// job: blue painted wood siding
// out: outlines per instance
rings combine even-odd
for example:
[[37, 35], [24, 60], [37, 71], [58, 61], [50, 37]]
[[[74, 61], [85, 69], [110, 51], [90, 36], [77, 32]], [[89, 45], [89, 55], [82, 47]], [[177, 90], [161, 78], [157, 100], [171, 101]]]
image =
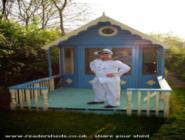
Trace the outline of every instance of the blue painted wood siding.
[[[98, 31], [101, 27], [110, 25], [110, 23], [105, 23], [103, 22], [91, 27], [87, 30], [80, 33], [78, 35], [74, 36], [67, 40], [59, 43], [59, 46], [61, 50], [61, 55], [64, 56], [62, 49], [66, 47], [73, 47], [75, 52], [74, 55], [75, 72], [72, 75], [64, 74], [63, 70], [63, 66], [60, 67], [63, 81], [67, 79], [70, 79], [74, 82], [71, 84], [67, 84], [63, 82], [64, 85], [70, 87], [91, 87], [91, 85], [87, 82], [93, 78], [93, 75], [85, 75], [85, 60], [84, 62], [85, 57], [84, 52], [85, 48], [111, 48], [109, 49], [116, 48], [131, 48], [132, 50], [132, 70], [131, 75], [127, 75], [122, 77], [122, 80], [126, 81], [126, 84], [121, 87], [125, 88], [132, 87], [132, 88], [145, 87], [151, 88], [156, 87], [158, 87], [157, 80], [157, 75], [164, 75], [164, 50], [162, 46], [160, 46], [153, 44], [153, 47], [157, 47], [158, 48], [157, 59], [157, 74], [155, 75], [150, 75], [144, 76], [142, 73], [142, 47], [148, 45], [148, 46], [152, 45], [151, 41], [145, 40], [136, 35], [131, 34], [129, 31], [123, 30], [120, 27], [116, 26], [114, 26], [118, 29], [118, 33], [114, 36], [109, 37], [100, 35]], [[146, 84], [147, 80], [153, 80], [157, 83], [152, 86], [150, 86]], [[63, 57], [61, 57], [61, 65], [63, 65]]]

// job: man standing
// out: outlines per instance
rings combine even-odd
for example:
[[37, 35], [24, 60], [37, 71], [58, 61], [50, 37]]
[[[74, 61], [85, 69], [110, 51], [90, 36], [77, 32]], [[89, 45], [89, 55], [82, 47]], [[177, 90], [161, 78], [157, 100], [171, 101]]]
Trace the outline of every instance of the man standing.
[[112, 60], [112, 57], [113, 53], [111, 50], [107, 49], [103, 49], [102, 51], [96, 52], [99, 57], [99, 59], [97, 59], [93, 60], [90, 64], [90, 67], [93, 72], [95, 75], [95, 77], [92, 83], [92, 86], [95, 93], [95, 97], [94, 101], [89, 102], [86, 104], [103, 104], [106, 100], [107, 102], [109, 104], [104, 107], [106, 108], [112, 108], [116, 107], [120, 105], [120, 76], [128, 72], [131, 68], [127, 65], [118, 60]]

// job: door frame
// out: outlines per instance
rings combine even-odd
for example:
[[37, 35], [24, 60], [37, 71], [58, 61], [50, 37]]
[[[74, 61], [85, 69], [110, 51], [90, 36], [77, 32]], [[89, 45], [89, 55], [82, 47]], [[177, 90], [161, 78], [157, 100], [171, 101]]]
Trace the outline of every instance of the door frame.
[[139, 79], [138, 77], [138, 88], [157, 88], [158, 86], [157, 78], [157, 74], [159, 70], [159, 66], [157, 65], [159, 65], [158, 58], [159, 54], [158, 52], [158, 48], [156, 48], [156, 54], [157, 52], [156, 59], [156, 73], [154, 74], [148, 74], [144, 75], [143, 72], [143, 48], [148, 48], [146, 47], [140, 47], [139, 50], [139, 69], [138, 73], [139, 71], [138, 75]]

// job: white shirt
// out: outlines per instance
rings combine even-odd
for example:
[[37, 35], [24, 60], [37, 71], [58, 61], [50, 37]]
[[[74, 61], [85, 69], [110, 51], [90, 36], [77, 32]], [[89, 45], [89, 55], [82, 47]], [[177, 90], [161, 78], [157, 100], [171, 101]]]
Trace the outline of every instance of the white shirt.
[[[100, 59], [96, 59], [90, 63], [90, 67], [93, 72], [95, 73], [96, 77], [101, 83], [110, 82], [114, 81], [115, 80], [120, 80], [120, 76], [124, 74], [125, 73], [127, 73], [130, 69], [131, 68], [127, 65], [118, 60], [110, 60], [104, 61]], [[114, 76], [112, 77], [107, 77], [107, 74], [110, 73], [114, 74]]]

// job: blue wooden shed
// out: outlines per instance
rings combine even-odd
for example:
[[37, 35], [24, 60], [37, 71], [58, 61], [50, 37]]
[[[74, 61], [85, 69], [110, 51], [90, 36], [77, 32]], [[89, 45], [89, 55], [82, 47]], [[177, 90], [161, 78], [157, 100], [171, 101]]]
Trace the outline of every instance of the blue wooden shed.
[[[122, 88], [154, 88], [159, 87], [157, 80], [157, 76], [164, 76], [164, 53], [165, 49], [163, 44], [140, 32], [132, 28], [104, 15], [77, 29], [46, 46], [45, 49], [48, 49], [49, 59], [50, 60], [50, 50], [54, 47], [58, 47], [60, 52], [60, 57], [59, 63], [61, 80], [62, 86], [66, 87], [85, 88], [91, 88], [91, 81], [94, 76], [91, 72], [89, 68], [89, 62], [96, 58], [93, 53], [97, 50], [104, 48], [111, 49], [114, 53], [114, 59], [119, 60], [127, 64], [132, 68], [130, 72], [126, 75], [122, 76], [121, 81]], [[49, 76], [53, 75], [52, 74], [51, 61], [49, 62]]]
[[[36, 110], [43, 109], [43, 110], [52, 109], [72, 110], [86, 112], [107, 112], [111, 113], [120, 112], [125, 112], [128, 116], [135, 112], [139, 115], [145, 114], [148, 116], [154, 114], [159, 117], [162, 113], [167, 118], [169, 114], [170, 93], [171, 89], [164, 77], [164, 60], [165, 46], [161, 43], [138, 31], [130, 27], [104, 15], [102, 16], [79, 28], [65, 35], [59, 39], [44, 47], [48, 52], [48, 63], [49, 77], [43, 78], [9, 87], [9, 89], [11, 96], [11, 101], [10, 106], [12, 110], [19, 108], [22, 109], [29, 109], [36, 108]], [[113, 59], [119, 60], [127, 64], [131, 67], [131, 71], [125, 75], [121, 77], [121, 104], [118, 108], [112, 109], [106, 109], [99, 105], [90, 106], [85, 103], [91, 100], [95, 97], [91, 87], [91, 81], [94, 77], [93, 73], [90, 71], [89, 64], [96, 56], [94, 52], [103, 48], [111, 49], [114, 53]], [[59, 75], [54, 75], [52, 67], [51, 54], [51, 50], [54, 48], [58, 48], [59, 54]], [[60, 86], [57, 88], [57, 78], [60, 82]]]

